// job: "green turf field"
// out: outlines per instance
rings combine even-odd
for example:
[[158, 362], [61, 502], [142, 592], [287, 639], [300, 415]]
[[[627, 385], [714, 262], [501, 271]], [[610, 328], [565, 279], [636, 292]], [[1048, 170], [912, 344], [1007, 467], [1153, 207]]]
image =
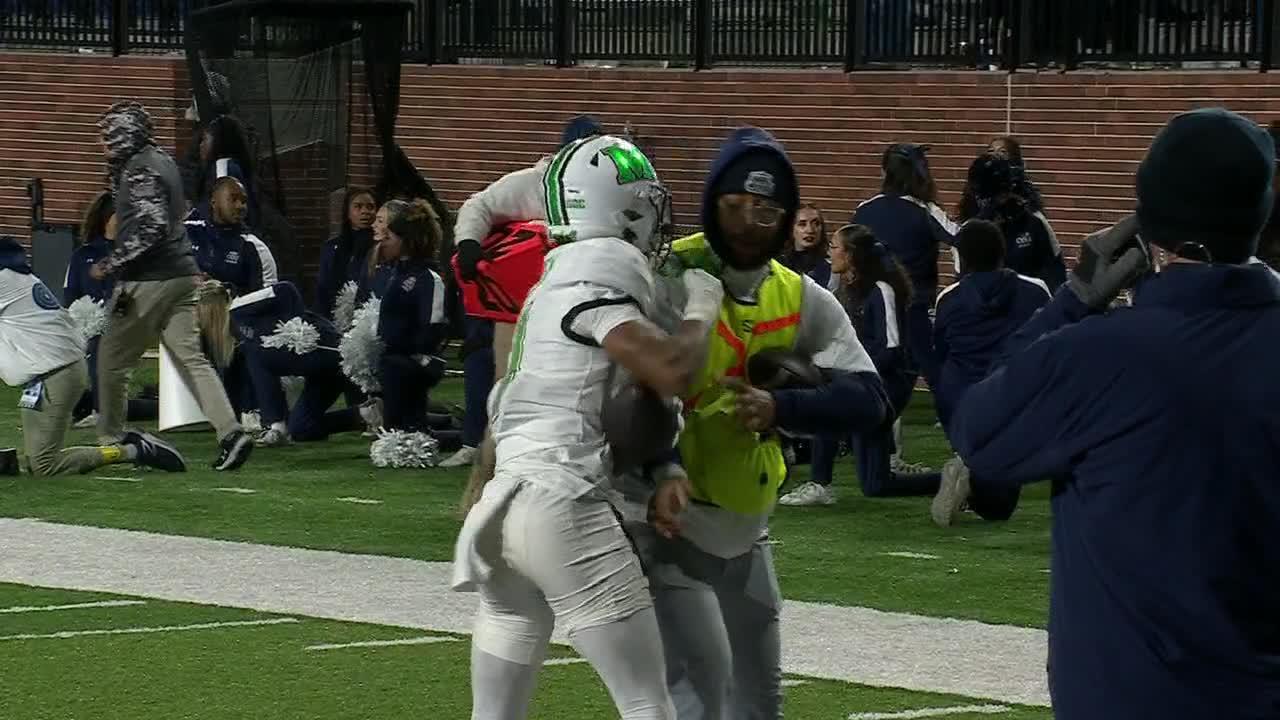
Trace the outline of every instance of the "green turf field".
[[[307, 652], [307, 645], [421, 637], [422, 631], [293, 617], [299, 622], [131, 634], [0, 641], [0, 667], [4, 667], [0, 718], [239, 718], [383, 718], [416, 716], [429, 709], [434, 718], [466, 718], [468, 705], [467, 642]], [[220, 474], [207, 469], [216, 451], [210, 432], [169, 434], [187, 456], [192, 471], [179, 476], [111, 466], [89, 476], [52, 479], [0, 478], [0, 516], [435, 561], [449, 561], [458, 526], [456, 504], [467, 473], [459, 470], [375, 470], [368, 461], [368, 441], [352, 434], [321, 444], [258, 450], [240, 473]], [[793, 600], [1042, 628], [1047, 610], [1048, 524], [1047, 487], [1031, 487], [1011, 523], [988, 526], [970, 515], [946, 532], [929, 523], [927, 498], [866, 500], [857, 491], [850, 460], [845, 458], [836, 477], [841, 501], [834, 507], [779, 509], [771, 526], [783, 594]], [[72, 630], [159, 627], [265, 618], [251, 611], [147, 600], [145, 605], [0, 614], [0, 637]], [[982, 705], [988, 701], [811, 680], [787, 690], [788, 718], [838, 718], [911, 709]], [[613, 716], [602, 688], [585, 664], [550, 666], [541, 677], [536, 718], [601, 718]], [[950, 452], [934, 423], [928, 395], [921, 393], [907, 414], [907, 459], [939, 466]], [[86, 593], [0, 585], [0, 607], [77, 603], [103, 599]], [[20, 445], [15, 391], [0, 392], [0, 445]], [[1004, 704], [1007, 718], [1049, 718], [1049, 710]], [[449, 380], [436, 399], [460, 402], [460, 383]], [[72, 442], [92, 443], [92, 432], [75, 431]]]

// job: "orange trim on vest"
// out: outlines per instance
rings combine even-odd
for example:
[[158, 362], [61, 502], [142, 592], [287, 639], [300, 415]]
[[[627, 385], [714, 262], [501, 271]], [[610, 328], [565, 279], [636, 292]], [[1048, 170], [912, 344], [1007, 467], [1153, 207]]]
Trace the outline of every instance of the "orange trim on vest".
[[751, 332], [755, 335], [761, 335], [781, 330], [798, 324], [801, 316], [799, 312], [794, 314], [759, 323], [755, 325]]

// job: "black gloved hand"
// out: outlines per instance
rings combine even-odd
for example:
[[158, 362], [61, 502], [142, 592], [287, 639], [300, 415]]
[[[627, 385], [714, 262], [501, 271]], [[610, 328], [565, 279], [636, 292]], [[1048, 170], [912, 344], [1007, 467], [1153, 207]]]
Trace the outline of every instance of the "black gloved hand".
[[1130, 288], [1151, 266], [1150, 252], [1145, 244], [1138, 238], [1139, 224], [1136, 216], [1129, 216], [1113, 226], [1088, 236], [1082, 243], [1076, 266], [1068, 277], [1067, 285], [1083, 303], [1095, 310], [1105, 309], [1123, 291]]
[[482, 250], [479, 242], [471, 239], [463, 239], [458, 242], [456, 248], [459, 274], [464, 281], [474, 281], [478, 273], [477, 265], [482, 258]]

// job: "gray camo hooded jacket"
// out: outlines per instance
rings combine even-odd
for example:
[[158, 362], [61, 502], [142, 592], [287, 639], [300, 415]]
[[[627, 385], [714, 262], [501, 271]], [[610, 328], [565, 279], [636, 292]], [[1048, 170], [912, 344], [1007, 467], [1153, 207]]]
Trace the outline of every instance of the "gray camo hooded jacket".
[[106, 272], [125, 281], [157, 281], [199, 274], [182, 220], [187, 209], [180, 172], [172, 158], [155, 143], [151, 117], [142, 105], [133, 101], [122, 101], [115, 104], [101, 116], [99, 126], [106, 149], [109, 178], [118, 225], [118, 238], [113, 252], [104, 260]]

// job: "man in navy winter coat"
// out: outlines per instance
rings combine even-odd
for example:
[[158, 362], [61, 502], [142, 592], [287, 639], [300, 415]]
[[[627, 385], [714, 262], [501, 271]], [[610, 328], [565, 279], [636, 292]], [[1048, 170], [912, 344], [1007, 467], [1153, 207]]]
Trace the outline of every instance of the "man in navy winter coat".
[[[1086, 240], [1076, 269], [1051, 303], [1009, 342], [1017, 352], [984, 381], [971, 388], [951, 417], [950, 438], [978, 482], [1022, 483], [1053, 477], [1053, 543], [1048, 672], [1057, 720], [1172, 719], [1257, 720], [1280, 717], [1280, 385], [1280, 279], [1252, 258], [1273, 202], [1274, 144], [1262, 127], [1219, 108], [1177, 115], [1157, 136], [1137, 173], [1137, 216]], [[1146, 277], [1145, 242], [1157, 244], [1176, 257], [1161, 273]], [[1140, 277], [1132, 307], [1105, 312], [1109, 301]]]

